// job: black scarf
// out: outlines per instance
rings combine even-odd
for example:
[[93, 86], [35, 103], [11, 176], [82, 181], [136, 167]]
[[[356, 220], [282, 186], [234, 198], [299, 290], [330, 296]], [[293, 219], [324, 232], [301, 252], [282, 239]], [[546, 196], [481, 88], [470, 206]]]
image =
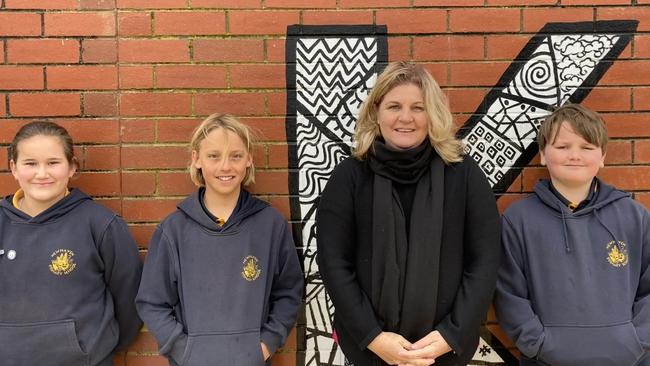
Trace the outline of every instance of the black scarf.
[[[381, 141], [375, 141], [368, 158], [370, 168], [375, 173], [374, 182], [372, 218], [373, 222], [372, 287], [372, 304], [384, 324], [384, 330], [398, 333], [411, 341], [417, 341], [433, 329], [436, 310], [443, 217], [444, 163], [434, 151], [427, 139], [423, 144], [413, 149], [402, 151], [396, 151], [389, 148]], [[410, 232], [407, 239], [404, 213], [397, 194], [393, 187], [393, 181], [404, 184], [417, 183], [411, 214]]]

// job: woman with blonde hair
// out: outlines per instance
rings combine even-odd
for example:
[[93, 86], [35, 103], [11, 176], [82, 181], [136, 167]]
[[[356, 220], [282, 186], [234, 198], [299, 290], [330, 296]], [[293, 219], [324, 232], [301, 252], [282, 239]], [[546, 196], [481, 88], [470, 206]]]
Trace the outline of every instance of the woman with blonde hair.
[[470, 157], [463, 156], [461, 142], [454, 137], [452, 118], [446, 98], [433, 78], [421, 65], [396, 61], [385, 68], [363, 106], [358, 119], [352, 156], [337, 165], [322, 195], [317, 214], [319, 266], [321, 275], [335, 307], [334, 325], [338, 341], [346, 357], [356, 366], [387, 364], [415, 365], [466, 365], [470, 360], [478, 345], [480, 323], [486, 314], [495, 285], [499, 258], [499, 217], [494, 197], [483, 173]]

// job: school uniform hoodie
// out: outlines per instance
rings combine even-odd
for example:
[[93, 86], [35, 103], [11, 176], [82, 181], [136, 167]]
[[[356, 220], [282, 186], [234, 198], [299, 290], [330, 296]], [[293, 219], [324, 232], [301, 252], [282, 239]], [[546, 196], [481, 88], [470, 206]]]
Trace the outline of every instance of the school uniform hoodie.
[[116, 347], [125, 348], [136, 336], [141, 325], [135, 307], [134, 301], [141, 274], [141, 266], [136, 244], [129, 233], [125, 222], [109, 210], [93, 202], [91, 198], [76, 188], [46, 211], [32, 218], [13, 206], [11, 195], [0, 201], [0, 249], [5, 251], [0, 257], [0, 363], [4, 366], [24, 366], [28, 365], [49, 366], [113, 366], [112, 354]]
[[505, 212], [502, 221], [503, 258], [498, 278], [495, 300], [497, 316], [502, 327], [531, 364], [561, 366], [634, 366], [650, 347], [650, 225], [648, 211], [626, 193], [600, 182], [597, 195], [589, 206], [573, 214], [550, 190], [550, 181], [540, 181], [536, 185], [532, 196], [512, 204]]
[[295, 323], [302, 297], [303, 279], [296, 249], [286, 220], [273, 208], [242, 190], [236, 210], [221, 229], [205, 212], [200, 201], [201, 188], [178, 205], [178, 209], [162, 222], [153, 235], [145, 263], [143, 278], [136, 301], [139, 313], [159, 343], [161, 354], [168, 357], [171, 365], [187, 366], [226, 365], [248, 366], [265, 364], [259, 342], [264, 342], [272, 355], [283, 343]]

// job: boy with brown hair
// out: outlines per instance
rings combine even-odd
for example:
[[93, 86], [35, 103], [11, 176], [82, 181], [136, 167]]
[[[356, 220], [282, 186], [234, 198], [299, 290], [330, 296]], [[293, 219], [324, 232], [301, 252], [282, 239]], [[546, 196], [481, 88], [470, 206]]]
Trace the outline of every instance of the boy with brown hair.
[[596, 113], [579, 105], [569, 104], [559, 108], [544, 121], [538, 134], [541, 162], [549, 170], [550, 180], [541, 180], [534, 186], [534, 194], [511, 205], [505, 212], [502, 219], [503, 254], [495, 298], [495, 306], [501, 326], [522, 353], [521, 365], [586, 366], [625, 366], [640, 365], [650, 346], [650, 217], [647, 210], [626, 193], [604, 183], [596, 175], [604, 163], [608, 139], [604, 123]]

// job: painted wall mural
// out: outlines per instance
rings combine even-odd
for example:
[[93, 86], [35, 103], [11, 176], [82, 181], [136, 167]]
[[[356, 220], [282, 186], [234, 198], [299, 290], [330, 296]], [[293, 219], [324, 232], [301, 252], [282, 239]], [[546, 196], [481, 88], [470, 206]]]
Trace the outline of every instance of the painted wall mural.
[[[347, 364], [332, 337], [332, 321], [334, 309], [320, 278], [316, 261], [316, 226], [314, 220], [319, 197], [333, 168], [349, 155], [356, 118], [361, 105], [388, 59], [386, 26], [355, 25], [351, 26], [292, 26], [288, 28], [286, 47], [287, 79], [287, 139], [290, 143], [289, 150], [291, 209], [295, 240], [303, 260], [306, 283], [306, 308], [300, 320], [299, 345], [305, 352], [298, 352], [297, 364], [312, 366]], [[535, 140], [539, 124], [553, 109], [567, 102], [578, 103], [586, 97], [631, 40], [639, 22], [630, 20], [569, 23], [549, 23], [532, 37], [485, 98], [476, 111], [459, 130], [458, 135], [466, 144], [466, 153], [477, 161], [497, 195], [505, 191], [535, 155], [537, 150]], [[516, 359], [487, 330], [483, 330], [481, 340], [473, 361], [477, 365], [516, 364]]]

